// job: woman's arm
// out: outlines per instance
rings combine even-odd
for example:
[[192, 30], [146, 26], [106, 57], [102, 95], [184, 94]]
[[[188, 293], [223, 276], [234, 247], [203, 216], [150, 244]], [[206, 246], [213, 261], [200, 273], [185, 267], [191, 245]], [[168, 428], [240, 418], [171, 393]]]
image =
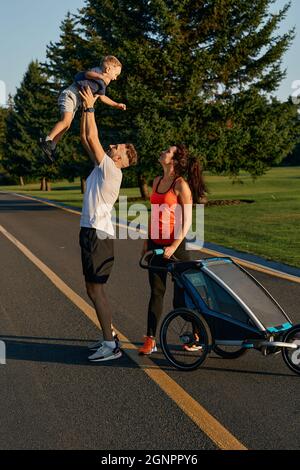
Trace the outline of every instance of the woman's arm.
[[[142, 256], [145, 254], [148, 248], [148, 240], [151, 239], [151, 206], [150, 208], [150, 213], [148, 219], [148, 235], [147, 239], [144, 239], [144, 241], [142, 251]], [[157, 183], [160, 178], [159, 176], [154, 178], [152, 186], [152, 192], [156, 189]]]
[[[164, 257], [169, 258], [172, 256], [186, 236], [191, 226], [192, 222], [192, 203], [193, 203], [191, 191], [187, 182], [181, 177], [176, 184], [174, 189], [176, 194], [178, 198], [179, 204], [181, 208], [182, 218], [182, 223], [178, 234], [176, 234], [176, 238], [170, 246], [165, 249]], [[175, 226], [176, 228], [176, 221]]]

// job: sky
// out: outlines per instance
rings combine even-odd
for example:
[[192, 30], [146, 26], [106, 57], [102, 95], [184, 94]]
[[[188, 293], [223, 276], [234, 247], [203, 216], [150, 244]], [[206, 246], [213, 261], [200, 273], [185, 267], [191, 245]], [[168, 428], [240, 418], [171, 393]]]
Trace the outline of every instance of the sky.
[[[30, 62], [36, 59], [42, 62], [46, 59], [46, 47], [51, 41], [55, 42], [59, 39], [61, 23], [68, 11], [74, 13], [85, 4], [85, 0], [52, 0], [47, 2], [40, 0], [0, 0], [0, 104], [4, 104], [2, 100], [7, 99], [8, 93], [15, 94], [16, 89], [20, 84]], [[283, 66], [287, 71], [287, 77], [282, 83], [277, 93], [278, 98], [284, 100], [293, 93], [292, 85], [296, 80], [300, 81], [300, 62], [299, 58], [300, 46], [300, 0], [292, 0], [292, 5], [285, 20], [280, 27], [280, 33], [284, 33], [294, 26], [296, 27], [296, 37], [293, 44], [283, 59]], [[285, 4], [287, 0], [276, 0], [273, 9], [277, 10]]]

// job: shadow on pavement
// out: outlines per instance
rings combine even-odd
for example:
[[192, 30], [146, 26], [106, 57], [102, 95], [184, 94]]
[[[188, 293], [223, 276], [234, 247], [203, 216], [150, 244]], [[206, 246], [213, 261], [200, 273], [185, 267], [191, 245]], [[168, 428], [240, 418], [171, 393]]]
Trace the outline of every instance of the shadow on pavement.
[[[46, 337], [22, 336], [2, 335], [0, 335], [0, 340], [2, 340], [6, 341], [7, 339], [10, 340], [10, 339], [14, 341], [25, 340], [39, 340], [50, 341], [71, 342], [82, 342], [88, 344], [93, 341], [93, 339], [91, 340], [75, 338], [58, 338], [50, 337], [52, 338]], [[95, 337], [94, 341], [98, 340]]]
[[40, 203], [38, 203], [27, 201], [3, 200], [2, 202], [0, 199], [0, 212], [6, 212], [11, 211], [9, 212], [20, 211], [40, 211], [57, 210], [57, 208]]
[[[178, 371], [170, 365], [161, 353], [150, 356], [153, 366], [141, 361], [137, 364], [126, 355], [126, 343], [122, 343], [123, 357], [115, 361], [107, 361], [95, 363], [88, 362], [88, 356], [93, 353], [86, 347], [97, 338], [87, 340], [66, 338], [54, 338], [14, 336], [2, 335], [0, 339], [5, 341], [6, 347], [6, 359], [23, 361], [49, 363], [57, 363], [74, 365], [91, 366], [121, 367], [154, 369], [158, 368], [166, 372], [170, 371], [176, 374], [189, 374], [193, 375], [198, 374], [202, 376], [207, 371], [219, 372], [229, 374], [240, 374], [273, 377], [289, 377], [299, 379], [296, 375], [288, 373], [279, 373], [255, 370], [236, 369], [228, 368], [225, 360], [217, 357], [209, 357], [203, 366], [195, 371], [189, 372]], [[209, 366], [210, 361], [215, 363], [216, 360], [220, 367], [213, 367]], [[67, 343], [80, 343], [82, 344], [65, 344]], [[220, 364], [223, 363], [224, 367]], [[82, 343], [85, 343], [84, 347]]]
[[[224, 363], [224, 359], [211, 356], [212, 357], [208, 357], [204, 365], [193, 371], [187, 372], [181, 371], [171, 367], [166, 359], [162, 355], [161, 358], [157, 358], [157, 356], [151, 356], [151, 360], [161, 369], [165, 371], [170, 370], [177, 374], [189, 374], [193, 375], [198, 373], [200, 378], [200, 373], [202, 379], [205, 371], [209, 371], [225, 373], [230, 374], [239, 374], [260, 376], [275, 377], [288, 377], [297, 379], [299, 377], [292, 373], [280, 373], [264, 371], [255, 370], [237, 369], [233, 369], [229, 367]], [[213, 361], [220, 361], [220, 367], [212, 367], [208, 364]], [[221, 361], [223, 361], [224, 367], [221, 366]]]
[[[88, 356], [93, 353], [86, 347], [94, 340], [87, 340], [47, 338], [15, 337], [11, 336], [2, 336], [0, 339], [4, 340], [6, 345], [6, 357], [7, 361], [22, 361], [48, 363], [63, 364], [86, 366], [97, 366], [140, 368], [124, 353], [122, 358], [115, 361], [108, 361], [96, 363], [92, 363], [88, 361]], [[64, 344], [67, 342], [76, 342], [85, 343], [85, 346], [76, 344]], [[65, 343], [53, 343], [53, 341], [59, 341]], [[123, 349], [126, 354], [126, 344]], [[25, 342], [24, 338], [29, 339]]]

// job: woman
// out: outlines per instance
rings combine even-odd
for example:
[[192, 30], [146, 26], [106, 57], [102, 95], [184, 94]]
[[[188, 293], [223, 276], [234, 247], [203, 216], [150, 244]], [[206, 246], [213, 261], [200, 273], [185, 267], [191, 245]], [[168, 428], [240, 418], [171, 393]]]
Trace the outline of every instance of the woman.
[[[144, 241], [143, 254], [147, 251], [159, 248], [164, 248], [164, 257], [154, 256], [152, 263], [157, 266], [165, 265], [168, 259], [173, 256], [181, 260], [192, 260], [192, 253], [185, 248], [185, 237], [191, 225], [191, 210], [193, 201], [198, 202], [206, 190], [202, 175], [201, 167], [198, 160], [190, 156], [187, 149], [183, 144], [170, 147], [160, 155], [159, 161], [163, 168], [164, 175], [154, 179], [151, 197], [151, 221], [149, 229], [149, 239]], [[167, 272], [149, 270], [149, 279], [151, 290], [151, 295], [148, 308], [148, 315], [147, 334], [143, 345], [139, 350], [139, 354], [148, 355], [157, 350], [155, 338], [158, 324], [162, 313], [164, 296], [166, 288]], [[173, 304], [175, 308], [184, 306], [183, 296], [180, 288], [174, 283], [174, 291]], [[158, 207], [163, 205], [163, 211], [158, 211]], [[166, 237], [166, 230], [170, 234]]]

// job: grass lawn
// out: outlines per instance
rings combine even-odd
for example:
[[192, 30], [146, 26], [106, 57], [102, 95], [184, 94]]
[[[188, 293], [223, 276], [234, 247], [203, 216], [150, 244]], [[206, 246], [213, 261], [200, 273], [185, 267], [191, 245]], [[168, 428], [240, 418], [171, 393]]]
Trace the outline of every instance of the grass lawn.
[[[250, 253], [256, 254], [275, 261], [280, 261], [300, 268], [300, 167], [272, 169], [263, 177], [254, 182], [247, 175], [240, 177], [244, 184], [233, 184], [228, 177], [206, 175], [206, 181], [210, 192], [209, 199], [249, 199], [254, 200], [254, 204], [243, 204], [231, 206], [212, 206], [205, 209], [205, 240], [223, 245], [227, 247]], [[34, 184], [23, 187], [17, 186], [0, 186], [0, 190], [5, 190], [19, 192], [49, 199], [78, 207], [82, 206], [82, 199], [79, 182], [71, 183], [65, 181], [52, 184], [52, 191], [47, 193], [39, 191], [39, 185]], [[139, 197], [139, 192], [137, 188], [122, 189], [121, 193], [130, 197]]]

